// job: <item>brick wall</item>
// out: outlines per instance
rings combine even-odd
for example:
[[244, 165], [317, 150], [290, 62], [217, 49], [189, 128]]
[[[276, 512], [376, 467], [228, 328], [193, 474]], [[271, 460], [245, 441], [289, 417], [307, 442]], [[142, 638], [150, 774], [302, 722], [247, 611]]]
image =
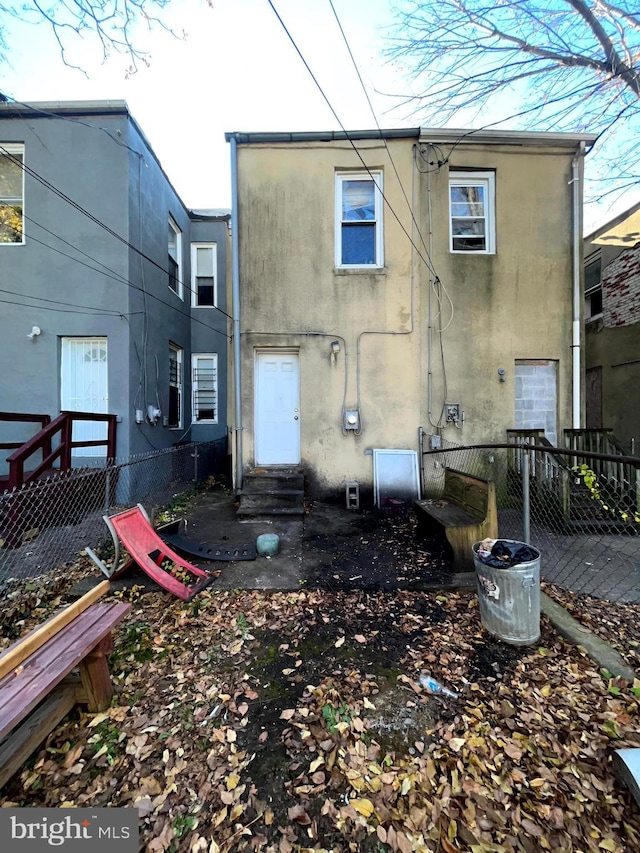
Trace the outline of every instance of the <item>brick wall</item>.
[[605, 268], [602, 275], [603, 301], [603, 322], [605, 327], [628, 326], [640, 321], [640, 244], [630, 249], [626, 249]]

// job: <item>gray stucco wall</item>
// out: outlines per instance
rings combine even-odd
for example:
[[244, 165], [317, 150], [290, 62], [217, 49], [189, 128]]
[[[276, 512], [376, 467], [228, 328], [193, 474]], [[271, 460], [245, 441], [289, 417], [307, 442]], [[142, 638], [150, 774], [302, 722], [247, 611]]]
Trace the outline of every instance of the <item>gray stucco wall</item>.
[[208, 221], [198, 220], [191, 223], [191, 242], [215, 243], [217, 262], [217, 309], [212, 307], [200, 308], [192, 308], [192, 353], [216, 353], [218, 361], [218, 411], [217, 424], [193, 424], [191, 438], [197, 441], [208, 441], [224, 437], [227, 433], [226, 415], [227, 407], [227, 385], [228, 363], [227, 359], [228, 319], [224, 312], [231, 313], [227, 303], [226, 275], [227, 265], [230, 261], [227, 256], [228, 246], [228, 225], [226, 221]]
[[[46, 413], [54, 417], [60, 410], [60, 361], [61, 339], [66, 336], [107, 336], [110, 350], [109, 411], [122, 412], [129, 392], [129, 369], [128, 290], [118, 282], [128, 277], [128, 254], [126, 248], [89, 217], [78, 211], [62, 194], [84, 208], [118, 234], [128, 234], [127, 171], [128, 151], [114, 140], [126, 134], [126, 116], [102, 116], [92, 124], [106, 128], [108, 133], [71, 121], [36, 114], [30, 119], [0, 117], [0, 141], [25, 144], [24, 245], [0, 244], [0, 286], [14, 293], [2, 295], [16, 304], [4, 304], [0, 322], [0, 408], [11, 411]], [[40, 327], [41, 335], [30, 340], [26, 335], [34, 324]], [[45, 178], [59, 193], [44, 185], [35, 175]], [[126, 441], [118, 452], [127, 453]]]
[[[0, 410], [57, 415], [60, 410], [60, 364], [63, 337], [106, 337], [108, 341], [108, 411], [119, 416], [117, 456], [122, 459], [170, 446], [181, 440], [209, 440], [226, 435], [226, 316], [215, 309], [192, 309], [190, 295], [190, 242], [217, 242], [220, 307], [226, 311], [227, 222], [214, 218], [193, 218], [171, 185], [143, 135], [126, 110], [107, 106], [100, 115], [81, 110], [77, 119], [39, 114], [16, 115], [0, 104], [0, 142], [17, 142], [25, 145], [25, 245], [0, 245], [0, 289], [0, 298], [7, 301], [0, 312]], [[218, 352], [219, 416], [217, 425], [202, 425], [191, 430], [191, 398], [190, 369], [192, 352]], [[183, 349], [182, 428], [172, 429], [163, 423], [169, 409], [169, 342]], [[169, 288], [167, 244], [169, 215], [182, 232], [183, 300]], [[146, 412], [149, 404], [163, 411], [156, 425], [136, 422], [136, 408]], [[27, 439], [35, 430], [26, 425], [21, 436], [16, 426], [7, 440]], [[34, 324], [43, 332], [31, 341], [27, 336]], [[84, 208], [91, 216], [78, 211], [70, 201]], [[206, 324], [200, 322], [203, 310], [207, 312]], [[47, 188], [36, 175], [53, 185]], [[7, 452], [0, 456], [0, 469]]]

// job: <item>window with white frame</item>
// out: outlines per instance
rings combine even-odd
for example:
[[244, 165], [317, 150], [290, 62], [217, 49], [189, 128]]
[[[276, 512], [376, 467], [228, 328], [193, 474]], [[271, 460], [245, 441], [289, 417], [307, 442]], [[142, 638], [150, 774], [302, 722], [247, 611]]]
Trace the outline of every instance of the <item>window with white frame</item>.
[[169, 345], [169, 402], [168, 421], [167, 425], [171, 428], [182, 428], [182, 410], [183, 376], [182, 368], [183, 360], [183, 349], [171, 343]]
[[218, 358], [217, 354], [192, 354], [192, 423], [218, 423], [218, 373], [217, 366]]
[[217, 306], [217, 279], [216, 275], [217, 255], [217, 245], [213, 243], [191, 243], [191, 270], [192, 292], [192, 303], [194, 307]]
[[495, 254], [495, 174], [491, 172], [451, 172], [449, 178], [450, 218], [450, 252]]
[[23, 243], [24, 170], [24, 146], [11, 143], [0, 143], [0, 245], [14, 245]]
[[168, 262], [169, 286], [182, 300], [183, 296], [182, 269], [182, 233], [173, 219], [169, 216], [168, 225]]
[[602, 262], [600, 252], [586, 259], [584, 279], [585, 285], [585, 320], [594, 319], [602, 315], [603, 311], [602, 270]]
[[336, 233], [335, 266], [339, 268], [383, 267], [384, 263], [383, 251], [382, 182], [382, 172], [378, 171], [364, 172], [336, 173]]

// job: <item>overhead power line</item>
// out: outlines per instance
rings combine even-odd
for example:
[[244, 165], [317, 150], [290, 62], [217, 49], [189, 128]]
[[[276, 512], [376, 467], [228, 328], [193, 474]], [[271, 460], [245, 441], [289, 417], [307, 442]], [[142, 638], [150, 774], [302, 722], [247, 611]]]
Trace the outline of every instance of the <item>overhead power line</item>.
[[[0, 153], [24, 171], [28, 175], [36, 180], [80, 213], [86, 217], [128, 248], [143, 258], [169, 277], [169, 273], [167, 269], [119, 234], [80, 204], [72, 199], [61, 190], [14, 155], [0, 144]], [[211, 306], [228, 318], [232, 319], [231, 315], [217, 306]], [[179, 281], [184, 290], [191, 293], [193, 289]]]
[[[136, 290], [194, 322], [202, 325], [209, 330], [221, 334], [230, 339], [229, 335], [206, 323], [196, 316], [173, 306], [156, 295], [147, 291], [142, 287], [131, 281], [95, 258], [30, 217], [25, 216], [26, 219], [74, 250], [104, 268], [99, 269], [40, 240], [32, 235], [29, 235], [29, 239], [39, 243], [52, 251], [56, 252], [85, 267], [125, 285], [131, 289]], [[130, 316], [143, 312], [133, 312]], [[116, 312], [122, 317], [122, 312]]]
[[271, 8], [319, 91], [361, 163], [375, 184], [389, 210], [422, 261], [432, 272], [437, 279], [437, 274], [429, 257], [425, 257], [409, 233], [370, 170], [357, 146], [344, 126], [337, 113], [295, 41], [271, 0], [267, 0]]

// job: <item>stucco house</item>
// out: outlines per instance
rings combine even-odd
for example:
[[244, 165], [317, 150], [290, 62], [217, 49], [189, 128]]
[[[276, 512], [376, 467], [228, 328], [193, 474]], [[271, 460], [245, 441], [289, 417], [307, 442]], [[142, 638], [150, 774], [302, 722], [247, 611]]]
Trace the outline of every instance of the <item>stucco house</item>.
[[[188, 440], [207, 441], [226, 437], [227, 323], [227, 271], [230, 234], [230, 211], [193, 211], [185, 207], [125, 102], [118, 101], [0, 104], [0, 339], [0, 410], [5, 413], [36, 413], [54, 418], [63, 410], [115, 414], [117, 422], [116, 457], [123, 459]], [[26, 440], [38, 426], [3, 420], [0, 427], [5, 442]], [[105, 423], [76, 423], [74, 440], [101, 440], [105, 434]], [[105, 446], [75, 451], [81, 456], [106, 454]], [[0, 454], [0, 467], [8, 455], [7, 449]]]
[[374, 472], [378, 451], [418, 453], [424, 434], [464, 444], [505, 441], [507, 429], [543, 428], [554, 444], [565, 427], [579, 427], [583, 410], [582, 365], [582, 173], [584, 148], [594, 138], [588, 135], [415, 129], [350, 132], [227, 133], [232, 158], [234, 239], [238, 254], [233, 280], [235, 328], [234, 355], [240, 366], [235, 390], [234, 469], [237, 487], [252, 468], [301, 467], [313, 495], [340, 498], [347, 483], [357, 483], [364, 499], [375, 491]]
[[635, 390], [640, 386], [640, 204], [636, 204], [584, 238], [585, 288], [586, 418], [586, 427], [592, 429], [608, 429], [627, 452], [633, 450], [637, 453], [640, 440], [640, 398]]

